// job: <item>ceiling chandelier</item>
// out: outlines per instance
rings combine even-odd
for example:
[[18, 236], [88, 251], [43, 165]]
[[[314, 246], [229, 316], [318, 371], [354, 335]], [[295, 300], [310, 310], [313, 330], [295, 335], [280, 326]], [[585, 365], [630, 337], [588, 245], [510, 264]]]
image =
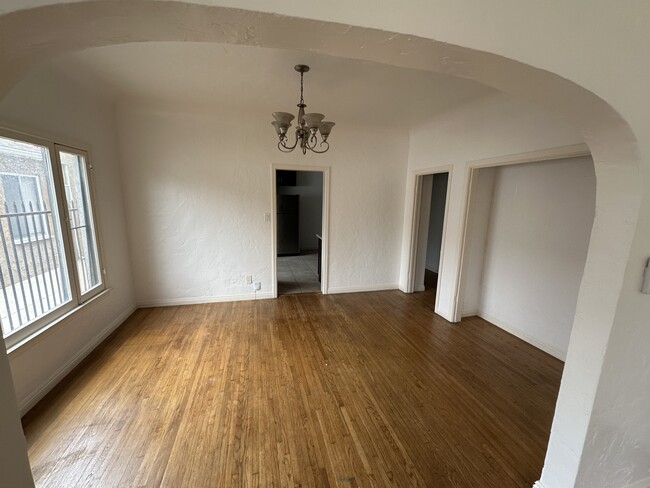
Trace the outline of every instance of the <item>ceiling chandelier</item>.
[[[273, 125], [279, 138], [278, 147], [279, 150], [286, 153], [291, 152], [297, 147], [301, 149], [303, 154], [307, 154], [307, 150], [317, 153], [325, 153], [329, 148], [329, 144], [327, 140], [335, 123], [330, 121], [323, 121], [325, 115], [318, 113], [309, 113], [305, 114], [305, 110], [306, 105], [303, 98], [303, 79], [304, 73], [308, 72], [310, 68], [306, 65], [299, 64], [293, 68], [300, 73], [300, 101], [297, 107], [299, 107], [294, 145], [288, 145], [287, 133], [294, 117], [291, 113], [281, 112], [275, 112], [272, 114], [275, 119], [271, 124]], [[317, 135], [320, 131], [320, 143]]]

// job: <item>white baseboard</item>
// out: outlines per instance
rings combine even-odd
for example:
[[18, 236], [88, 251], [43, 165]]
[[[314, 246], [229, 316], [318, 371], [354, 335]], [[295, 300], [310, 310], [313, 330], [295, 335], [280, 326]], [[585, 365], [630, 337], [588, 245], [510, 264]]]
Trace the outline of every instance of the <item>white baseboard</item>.
[[[626, 488], [650, 488], [650, 478], [646, 478], [644, 479], [639, 481], [625, 487]], [[547, 488], [540, 482], [542, 481], [537, 481], [533, 486], [533, 488]]]
[[398, 290], [399, 288], [398, 284], [394, 283], [395, 284], [373, 285], [356, 286], [348, 287], [329, 287], [328, 294], [336, 294], [351, 293], [366, 292], [379, 291], [394, 290]]
[[518, 328], [499, 319], [489, 314], [483, 312], [479, 312], [478, 315], [482, 318], [500, 328], [551, 355], [562, 361], [566, 361], [566, 353], [534, 337]]
[[20, 415], [23, 416], [55, 386], [66, 376], [91, 352], [127, 319], [137, 308], [135, 304], [129, 307], [108, 325], [92, 340], [89, 343], [30, 394], [22, 400], [18, 406]]
[[639, 481], [627, 486], [626, 488], [650, 488], [650, 477]]
[[237, 294], [231, 295], [209, 296], [170, 299], [148, 300], [142, 301], [137, 304], [138, 308], [160, 307], [171, 306], [189, 305], [215, 303], [237, 301], [244, 301], [266, 299], [274, 298], [272, 292], [262, 292], [255, 294]]
[[[630, 485], [628, 485], [624, 488], [650, 488], [650, 478], [646, 478], [644, 479], [636, 482]], [[540, 482], [542, 481], [537, 481], [533, 486], [533, 488], [547, 488]]]
[[426, 289], [423, 283], [422, 285], [416, 285], [414, 291], [417, 292], [422, 292], [426, 290]]
[[477, 310], [471, 310], [467, 311], [462, 311], [461, 314], [461, 318], [475, 316], [479, 315], [479, 311]]

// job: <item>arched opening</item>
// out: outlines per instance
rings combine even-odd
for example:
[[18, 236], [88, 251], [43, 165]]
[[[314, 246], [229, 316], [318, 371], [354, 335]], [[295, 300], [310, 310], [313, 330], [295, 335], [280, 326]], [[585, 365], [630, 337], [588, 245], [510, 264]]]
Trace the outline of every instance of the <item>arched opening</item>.
[[[116, 4], [83, 2], [15, 12], [0, 17], [0, 30], [5, 38], [2, 62], [4, 74], [0, 80], [0, 95], [6, 94], [34, 65], [65, 52], [118, 43], [146, 41], [194, 41], [243, 44], [292, 49], [296, 47], [296, 39], [300, 39], [302, 48], [333, 56], [367, 60], [416, 69], [434, 71], [474, 80], [537, 104], [565, 119], [582, 133], [594, 159], [597, 181], [597, 210], [579, 297], [575, 321], [544, 474], [549, 479], [575, 479], [603, 362], [603, 357], [614, 319], [638, 213], [640, 189], [635, 138], [626, 122], [605, 102], [587, 90], [552, 73], [488, 53], [425, 39], [350, 26], [223, 8], [202, 6], [189, 3], [141, 2], [120, 6], [120, 15], [115, 14]], [[599, 279], [605, 271], [610, 278], [606, 282]]]

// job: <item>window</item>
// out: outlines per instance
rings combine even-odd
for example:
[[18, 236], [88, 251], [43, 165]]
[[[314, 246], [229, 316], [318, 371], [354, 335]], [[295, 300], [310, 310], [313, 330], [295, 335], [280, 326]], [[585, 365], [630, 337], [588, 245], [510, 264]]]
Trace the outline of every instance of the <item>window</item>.
[[[13, 213], [17, 215], [28, 212], [37, 212], [42, 210], [42, 204], [43, 200], [41, 194], [39, 178], [33, 175], [17, 175], [4, 173], [0, 174], [4, 195], [4, 209], [7, 214]], [[20, 221], [17, 219], [10, 220], [10, 229], [13, 239], [19, 243], [28, 242], [34, 239], [41, 239], [50, 237], [44, 229], [42, 219], [30, 219], [28, 218], [24, 227], [20, 225]]]
[[63, 176], [68, 215], [80, 291], [83, 296], [95, 287], [101, 285], [101, 277], [95, 233], [95, 226], [93, 220], [88, 179], [86, 158], [84, 153], [68, 148], [57, 147]]
[[96, 221], [93, 213], [89, 161], [85, 151], [56, 144], [44, 140], [0, 130], [0, 300], [0, 319], [3, 335], [9, 348], [104, 289], [101, 261], [96, 235]]

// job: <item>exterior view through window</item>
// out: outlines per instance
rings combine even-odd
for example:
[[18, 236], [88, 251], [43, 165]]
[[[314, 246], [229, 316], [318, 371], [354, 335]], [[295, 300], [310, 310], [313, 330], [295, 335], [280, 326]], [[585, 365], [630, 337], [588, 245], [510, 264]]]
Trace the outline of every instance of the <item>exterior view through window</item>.
[[63, 176], [68, 215], [79, 285], [81, 295], [86, 293], [101, 283], [100, 272], [94, 225], [89, 197], [89, 188], [86, 171], [87, 167], [84, 155], [58, 150]]
[[87, 155], [84, 151], [56, 145], [51, 142], [0, 130], [0, 320], [7, 347], [14, 345], [80, 304], [104, 288], [92, 209]]

